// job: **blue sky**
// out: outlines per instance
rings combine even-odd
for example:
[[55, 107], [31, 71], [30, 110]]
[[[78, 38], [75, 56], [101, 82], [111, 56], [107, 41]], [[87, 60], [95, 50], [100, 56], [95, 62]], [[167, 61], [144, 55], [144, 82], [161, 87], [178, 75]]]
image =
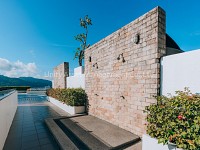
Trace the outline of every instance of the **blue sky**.
[[200, 48], [200, 13], [199, 9], [200, 1], [196, 0], [185, 1], [179, 0], [174, 1], [170, 0], [47, 0], [0, 0], [0, 73], [9, 76], [33, 76], [43, 78], [48, 72], [52, 72], [52, 68], [65, 61], [70, 62], [70, 69], [73, 70], [73, 68], [78, 66], [78, 60], [73, 60], [75, 48], [79, 46], [79, 43], [74, 40], [74, 36], [83, 32], [79, 25], [79, 18], [88, 15], [92, 18], [93, 24], [90, 28], [88, 42], [92, 45], [113, 32], [142, 15], [157, 6], [161, 6], [167, 13], [167, 32], [179, 45], [182, 49], [186, 51]]

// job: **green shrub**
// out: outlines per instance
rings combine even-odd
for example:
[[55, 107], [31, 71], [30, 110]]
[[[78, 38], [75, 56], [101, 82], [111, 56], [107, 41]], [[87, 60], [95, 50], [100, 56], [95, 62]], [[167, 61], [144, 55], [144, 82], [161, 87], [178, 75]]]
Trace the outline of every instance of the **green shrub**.
[[145, 112], [147, 112], [147, 132], [151, 137], [156, 138], [157, 138], [159, 143], [167, 144], [169, 142], [168, 141], [173, 143], [177, 145], [178, 148], [181, 148], [189, 150], [199, 150], [200, 148], [200, 96], [195, 94], [190, 93], [190, 92], [187, 88], [183, 91], [177, 91], [176, 93], [177, 95], [173, 97], [169, 98], [162, 96], [157, 97], [157, 104], [153, 104], [149, 106], [146, 107]]
[[85, 91], [83, 89], [79, 88], [69, 88], [65, 89], [51, 89], [47, 90], [47, 95], [59, 100], [64, 103], [71, 106], [84, 106], [86, 105], [86, 101], [87, 97]]

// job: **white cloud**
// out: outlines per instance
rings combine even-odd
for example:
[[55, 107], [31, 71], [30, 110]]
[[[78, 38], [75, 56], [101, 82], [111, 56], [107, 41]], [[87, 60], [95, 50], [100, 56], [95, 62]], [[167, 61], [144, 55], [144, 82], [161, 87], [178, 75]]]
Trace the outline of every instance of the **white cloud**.
[[14, 62], [10, 62], [9, 60], [2, 58], [0, 58], [0, 74], [11, 77], [22, 77], [33, 76], [33, 77], [37, 75], [37, 67], [35, 63], [28, 63], [26, 64], [18, 60], [19, 61]]
[[5, 59], [1, 58], [0, 59], [0, 70], [7, 71], [9, 71], [12, 67], [9, 61]]

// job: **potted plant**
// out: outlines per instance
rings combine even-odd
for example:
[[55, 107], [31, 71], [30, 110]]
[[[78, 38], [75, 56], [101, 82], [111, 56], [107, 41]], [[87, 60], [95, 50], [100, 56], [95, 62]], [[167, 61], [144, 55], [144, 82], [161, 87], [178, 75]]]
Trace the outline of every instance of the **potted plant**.
[[165, 145], [168, 144], [168, 147], [175, 148], [179, 148], [189, 150], [196, 150], [200, 149], [200, 96], [196, 94], [192, 94], [186, 87], [184, 91], [177, 91], [175, 96], [169, 98], [164, 96], [158, 96], [157, 99], [157, 103], [146, 107], [145, 111], [147, 114], [147, 134], [151, 136], [152, 138], [156, 138], [158, 141], [158, 143], [161, 143]]

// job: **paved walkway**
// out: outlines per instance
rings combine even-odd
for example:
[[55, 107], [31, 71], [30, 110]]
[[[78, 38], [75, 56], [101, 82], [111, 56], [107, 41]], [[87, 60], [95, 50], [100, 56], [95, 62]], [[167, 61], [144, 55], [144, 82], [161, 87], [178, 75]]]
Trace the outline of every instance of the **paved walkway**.
[[59, 149], [59, 148], [56, 142], [52, 136], [46, 125], [44, 121], [47, 118], [58, 117], [63, 113], [63, 115], [67, 115], [60, 110], [48, 102], [45, 96], [39, 96], [23, 95], [19, 95], [19, 103], [17, 111], [7, 138], [6, 142], [4, 146], [4, 150], [32, 150], [30, 149], [39, 150], [55, 150]]

